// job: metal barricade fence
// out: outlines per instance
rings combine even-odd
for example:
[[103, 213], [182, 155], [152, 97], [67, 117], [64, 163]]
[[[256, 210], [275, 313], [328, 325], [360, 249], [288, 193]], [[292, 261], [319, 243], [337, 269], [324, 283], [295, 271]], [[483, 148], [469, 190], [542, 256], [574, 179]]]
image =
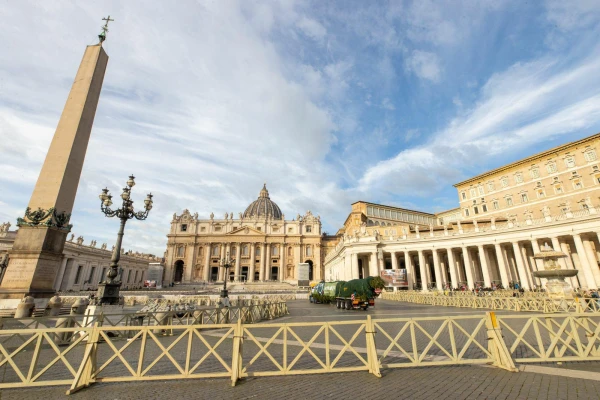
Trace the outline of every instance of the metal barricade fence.
[[70, 385], [69, 394], [96, 382], [115, 382], [226, 377], [234, 385], [242, 377], [365, 371], [379, 377], [381, 368], [397, 368], [473, 364], [490, 364], [516, 373], [515, 362], [577, 361], [600, 360], [600, 316], [593, 314], [496, 315], [493, 311], [481, 315], [449, 317], [367, 319], [351, 321], [331, 322], [244, 324], [239, 316], [236, 323], [216, 324], [129, 326], [101, 326], [99, 321], [87, 327], [0, 330], [0, 388], [15, 388], [52, 385]]

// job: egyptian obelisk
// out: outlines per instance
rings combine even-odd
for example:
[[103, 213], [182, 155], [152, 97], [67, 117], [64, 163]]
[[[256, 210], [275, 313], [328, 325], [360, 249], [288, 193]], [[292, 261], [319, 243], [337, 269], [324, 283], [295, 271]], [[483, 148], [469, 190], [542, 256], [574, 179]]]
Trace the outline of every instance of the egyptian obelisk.
[[106, 35], [109, 16], [99, 37], [99, 44], [87, 46], [37, 181], [24, 216], [16, 221], [19, 228], [12, 249], [9, 254], [9, 263], [0, 288], [0, 308], [14, 309], [24, 296], [33, 296], [37, 307], [45, 306], [45, 302], [54, 295], [53, 285], [59, 266], [67, 235], [71, 228], [70, 220], [98, 102], [108, 61], [108, 57], [102, 46]]

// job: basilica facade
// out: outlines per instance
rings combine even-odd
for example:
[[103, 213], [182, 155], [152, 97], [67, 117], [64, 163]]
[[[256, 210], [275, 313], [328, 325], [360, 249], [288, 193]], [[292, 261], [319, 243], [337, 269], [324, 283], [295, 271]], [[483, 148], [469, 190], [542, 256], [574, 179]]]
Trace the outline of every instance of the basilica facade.
[[545, 281], [534, 277], [532, 272], [544, 269], [543, 263], [533, 257], [545, 244], [569, 256], [560, 260], [561, 268], [575, 268], [580, 272], [570, 282], [573, 287], [596, 288], [600, 287], [600, 164], [597, 153], [600, 149], [600, 133], [592, 136], [556, 147], [457, 183], [458, 207], [441, 213], [427, 213], [360, 201], [352, 204], [351, 212], [337, 235], [337, 241], [330, 244], [324, 257], [325, 280], [346, 280], [385, 273], [384, 270], [405, 270], [409, 288], [429, 289], [491, 287], [501, 285], [506, 288], [517, 283], [526, 290], [542, 285]]
[[[298, 281], [298, 263], [309, 263], [309, 280], [320, 280], [323, 276], [321, 252], [321, 222], [319, 216], [314, 216], [310, 211], [287, 220], [277, 204], [271, 200], [265, 184], [259, 194], [258, 198], [247, 207], [245, 211], [234, 218], [234, 213], [227, 213], [221, 218], [216, 218], [212, 212], [209, 219], [199, 219], [197, 213], [192, 214], [186, 209], [180, 215], [174, 213], [168, 238], [165, 265], [165, 283], [178, 282], [183, 283], [223, 281], [225, 279], [236, 282], [286, 282], [294, 284]], [[229, 269], [223, 266], [230, 265]]]

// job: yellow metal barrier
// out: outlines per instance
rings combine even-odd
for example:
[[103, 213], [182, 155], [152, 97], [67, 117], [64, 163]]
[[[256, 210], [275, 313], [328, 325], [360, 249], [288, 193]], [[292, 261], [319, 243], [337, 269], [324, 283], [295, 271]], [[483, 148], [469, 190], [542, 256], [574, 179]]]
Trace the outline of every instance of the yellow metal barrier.
[[493, 311], [475, 316], [372, 319], [334, 322], [245, 324], [239, 316], [236, 323], [204, 325], [101, 326], [99, 321], [87, 327], [0, 330], [0, 388], [15, 388], [52, 385], [70, 385], [68, 395], [97, 382], [115, 382], [226, 377], [235, 385], [239, 379], [250, 377], [365, 371], [379, 377], [381, 368], [398, 368], [469, 364], [488, 364], [516, 372], [514, 362], [578, 361], [600, 360], [600, 316], [592, 314], [497, 315]]

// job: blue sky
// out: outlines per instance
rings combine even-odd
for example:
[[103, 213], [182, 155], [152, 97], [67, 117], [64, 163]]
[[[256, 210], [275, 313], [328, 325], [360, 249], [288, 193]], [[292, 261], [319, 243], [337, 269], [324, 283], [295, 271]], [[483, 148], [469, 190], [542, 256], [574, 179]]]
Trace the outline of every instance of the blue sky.
[[74, 233], [89, 240], [113, 244], [118, 222], [102, 216], [96, 196], [105, 185], [116, 195], [131, 172], [138, 178], [133, 197], [140, 202], [148, 191], [155, 193], [155, 207], [147, 221], [128, 224], [124, 247], [162, 255], [172, 214], [187, 208], [203, 217], [241, 211], [256, 198], [264, 182], [287, 218], [309, 211], [321, 215], [325, 231], [334, 232], [342, 225], [353, 201], [362, 200], [434, 212], [458, 206], [454, 183], [526, 156], [600, 131], [600, 3], [596, 1], [414, 1], [233, 1], [123, 2], [109, 1], [6, 2], [0, 10], [0, 164], [0, 220], [13, 223], [24, 211], [86, 45], [95, 43], [103, 17], [109, 14], [114, 18], [105, 47], [110, 58], [73, 214]]

